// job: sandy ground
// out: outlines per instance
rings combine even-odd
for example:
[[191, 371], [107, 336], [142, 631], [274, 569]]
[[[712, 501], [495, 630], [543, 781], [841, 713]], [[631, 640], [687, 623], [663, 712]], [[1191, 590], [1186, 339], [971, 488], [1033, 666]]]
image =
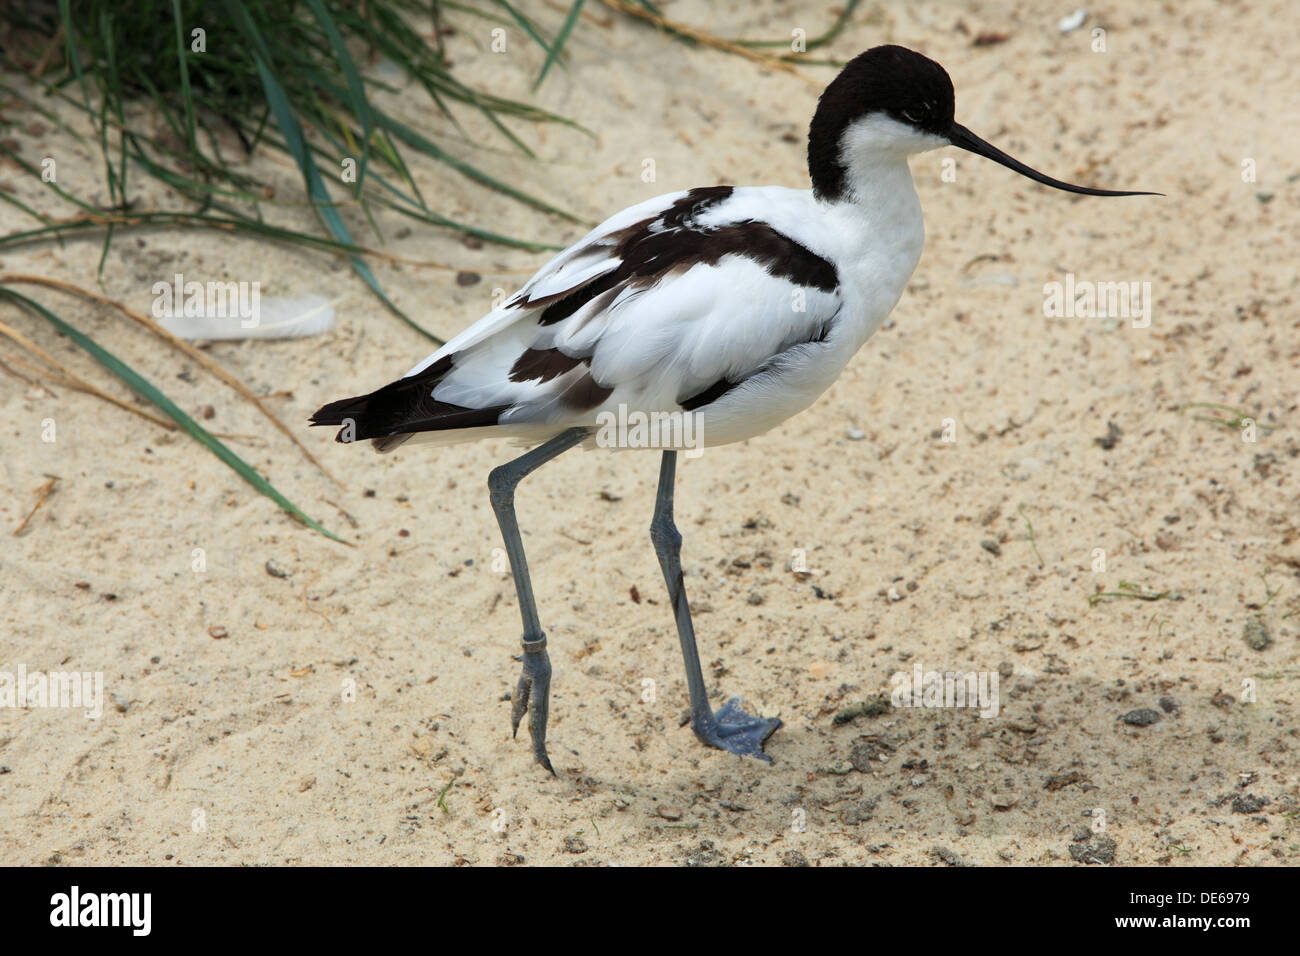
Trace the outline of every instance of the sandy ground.
[[[197, 864], [1275, 864], [1300, 860], [1297, 718], [1300, 586], [1296, 464], [1300, 448], [1300, 323], [1296, 308], [1300, 26], [1284, 2], [1105, 3], [1068, 36], [1055, 27], [1073, 4], [866, 4], [829, 52], [843, 59], [879, 42], [903, 42], [940, 60], [955, 78], [959, 120], [1028, 163], [1076, 182], [1164, 191], [1165, 199], [1095, 200], [1050, 191], [951, 149], [913, 161], [929, 232], [925, 255], [895, 315], [818, 404], [767, 436], [683, 464], [677, 518], [710, 691], [783, 718], [768, 764], [702, 748], [681, 721], [686, 695], [677, 641], [647, 533], [657, 457], [573, 452], [527, 480], [518, 501], [554, 668], [550, 778], [508, 730], [520, 622], [512, 582], [491, 564], [500, 542], [483, 481], [513, 450], [502, 441], [378, 456], [302, 429], [310, 445], [347, 486], [334, 486], [229, 389], [102, 307], [27, 288], [133, 363], [211, 429], [249, 437], [230, 444], [354, 548], [304, 530], [193, 442], [66, 387], [34, 388], [0, 369], [0, 669], [102, 671], [109, 703], [97, 722], [73, 710], [0, 708], [0, 863]], [[817, 83], [660, 38], [596, 5], [571, 40], [572, 62], [542, 87], [542, 103], [599, 131], [595, 141], [557, 127], [519, 130], [542, 154], [537, 165], [503, 149], [474, 154], [485, 167], [592, 220], [656, 193], [718, 182], [806, 185], [802, 136], [828, 67], [805, 67]], [[119, 236], [104, 268], [103, 292], [147, 312], [152, 283], [172, 275], [262, 282], [264, 296], [318, 291], [342, 301], [337, 329], [314, 340], [214, 344], [208, 351], [298, 428], [316, 406], [398, 376], [429, 350], [332, 258], [190, 231]], [[389, 251], [482, 275], [463, 287], [452, 271], [375, 263], [389, 294], [434, 331], [454, 334], [546, 259], [384, 219]], [[921, 668], [999, 674], [1001, 712], [889, 707], [836, 724], [836, 713], [889, 692], [891, 674]], [[455, 215], [509, 233], [568, 242], [585, 228], [523, 209], [440, 168], [416, 163], [421, 187]], [[794, 3], [665, 3], [669, 15], [726, 36], [817, 35], [831, 17]], [[1045, 317], [1043, 286], [1070, 273], [1085, 281], [1150, 281], [1155, 304], [1149, 328], [1118, 319]], [[526, 96], [541, 55], [515, 33], [504, 56], [462, 32], [450, 49], [467, 79]], [[0, 253], [3, 271], [40, 273], [94, 288], [98, 239]], [[64, 187], [103, 199], [102, 166], [56, 130], [17, 132], [24, 157], [57, 156]], [[0, 318], [115, 395], [126, 390], [42, 321], [4, 305]], [[1187, 402], [1226, 403], [1259, 422], [1254, 438], [1179, 413]], [[415, 93], [400, 108], [463, 152], [469, 149]], [[269, 158], [251, 170], [293, 196], [295, 171]], [[6, 166], [15, 194], [50, 211], [59, 208]], [[1164, 598], [1088, 600], [1135, 584]], [[58, 487], [18, 537], [48, 474]], [[5, 204], [5, 233], [31, 223]], [[1105, 53], [1090, 49], [1096, 25], [1107, 29]]]

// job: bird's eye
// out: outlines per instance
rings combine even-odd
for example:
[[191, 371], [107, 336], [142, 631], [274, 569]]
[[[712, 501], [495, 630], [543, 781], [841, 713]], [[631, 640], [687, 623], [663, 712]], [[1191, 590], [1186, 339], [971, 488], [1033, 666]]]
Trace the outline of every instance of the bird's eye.
[[921, 125], [930, 121], [935, 109], [935, 103], [927, 101], [916, 106], [902, 111], [901, 115], [909, 122], [916, 125]]

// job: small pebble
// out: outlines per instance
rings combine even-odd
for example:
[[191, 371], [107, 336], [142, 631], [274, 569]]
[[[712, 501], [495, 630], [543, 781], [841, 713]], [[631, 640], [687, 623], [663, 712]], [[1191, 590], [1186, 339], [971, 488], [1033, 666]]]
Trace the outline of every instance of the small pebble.
[[865, 432], [851, 427], [846, 430], [846, 436], [849, 440], [856, 441], [863, 440], [866, 436]]
[[1081, 772], [1076, 770], [1050, 776], [1045, 783], [1044, 788], [1052, 793], [1060, 790], [1067, 786], [1083, 782], [1085, 778]]
[[1096, 834], [1086, 841], [1073, 843], [1069, 848], [1069, 855], [1077, 862], [1088, 864], [1109, 864], [1114, 862], [1116, 851], [1116, 843], [1114, 839], [1102, 834]]
[[1250, 648], [1257, 651], [1262, 651], [1274, 642], [1267, 624], [1260, 618], [1252, 618], [1246, 622], [1243, 628], [1243, 639]]
[[1095, 438], [1093, 442], [1105, 450], [1111, 450], [1116, 446], [1123, 432], [1112, 420], [1107, 423], [1107, 435]]
[[844, 823], [848, 825], [857, 825], [872, 820], [878, 802], [876, 797], [868, 800], [864, 800], [851, 806], [844, 811], [842, 817]]
[[1269, 801], [1265, 798], [1260, 798], [1252, 794], [1239, 795], [1233, 800], [1231, 808], [1234, 813], [1250, 815], [1260, 813]]
[[942, 862], [949, 866], [958, 867], [965, 867], [970, 865], [957, 854], [949, 848], [942, 846], [935, 846], [930, 851], [933, 856]]
[[889, 712], [891, 704], [889, 696], [882, 694], [870, 700], [865, 700], [849, 706], [836, 713], [832, 720], [833, 726], [841, 726], [861, 716], [868, 717], [875, 717], [883, 715]]
[[1133, 726], [1148, 726], [1155, 723], [1160, 720], [1160, 715], [1158, 711], [1148, 708], [1137, 709], [1124, 714], [1120, 718], [1125, 724]]

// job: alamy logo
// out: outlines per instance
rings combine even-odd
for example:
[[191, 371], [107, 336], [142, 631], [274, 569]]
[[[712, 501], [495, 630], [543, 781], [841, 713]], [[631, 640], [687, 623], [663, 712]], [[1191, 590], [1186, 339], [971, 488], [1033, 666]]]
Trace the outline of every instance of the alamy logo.
[[662, 412], [629, 411], [626, 404], [620, 404], [616, 411], [602, 411], [596, 415], [597, 431], [595, 438], [597, 446], [604, 448], [647, 448], [671, 450], [685, 450], [685, 457], [691, 459], [700, 457], [703, 452], [703, 424], [701, 413], [688, 411]]
[[16, 672], [0, 671], [0, 707], [25, 708], [84, 708], [87, 719], [98, 720], [103, 712], [103, 672], [28, 672], [24, 664], [19, 664]]
[[1115, 318], [1132, 319], [1132, 328], [1148, 328], [1152, 322], [1151, 282], [1126, 281], [1108, 282], [1078, 281], [1073, 273], [1066, 273], [1065, 282], [1047, 282], [1043, 288], [1044, 300], [1043, 311], [1045, 316], [1051, 318]]
[[154, 283], [151, 290], [155, 297], [152, 308], [154, 318], [199, 318], [240, 319], [240, 328], [249, 329], [257, 327], [260, 321], [260, 282], [212, 282], [202, 283], [196, 280], [185, 281], [183, 274], [176, 273], [171, 284], [161, 281]]
[[895, 707], [943, 708], [978, 708], [981, 718], [996, 718], [1000, 710], [999, 695], [999, 674], [995, 671], [948, 672], [926, 671], [918, 661], [911, 672], [899, 671], [891, 676], [892, 702]]
[[69, 893], [56, 893], [51, 898], [50, 925], [56, 927], [130, 927], [134, 936], [148, 936], [151, 931], [151, 893], [82, 893], [77, 885], [73, 885]]

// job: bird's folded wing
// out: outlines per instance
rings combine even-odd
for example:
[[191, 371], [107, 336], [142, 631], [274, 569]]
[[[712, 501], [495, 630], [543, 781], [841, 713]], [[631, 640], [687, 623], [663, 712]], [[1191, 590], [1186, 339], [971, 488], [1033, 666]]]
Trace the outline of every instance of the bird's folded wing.
[[368, 397], [367, 407], [384, 411], [364, 424], [362, 437], [485, 425], [588, 424], [600, 409], [623, 405], [646, 412], [695, 408], [715, 400], [748, 379], [803, 360], [805, 349], [828, 338], [841, 305], [837, 276], [830, 261], [746, 211], [764, 205], [733, 187], [711, 187], [663, 196], [623, 211], [548, 263], [519, 292], [393, 384]]

